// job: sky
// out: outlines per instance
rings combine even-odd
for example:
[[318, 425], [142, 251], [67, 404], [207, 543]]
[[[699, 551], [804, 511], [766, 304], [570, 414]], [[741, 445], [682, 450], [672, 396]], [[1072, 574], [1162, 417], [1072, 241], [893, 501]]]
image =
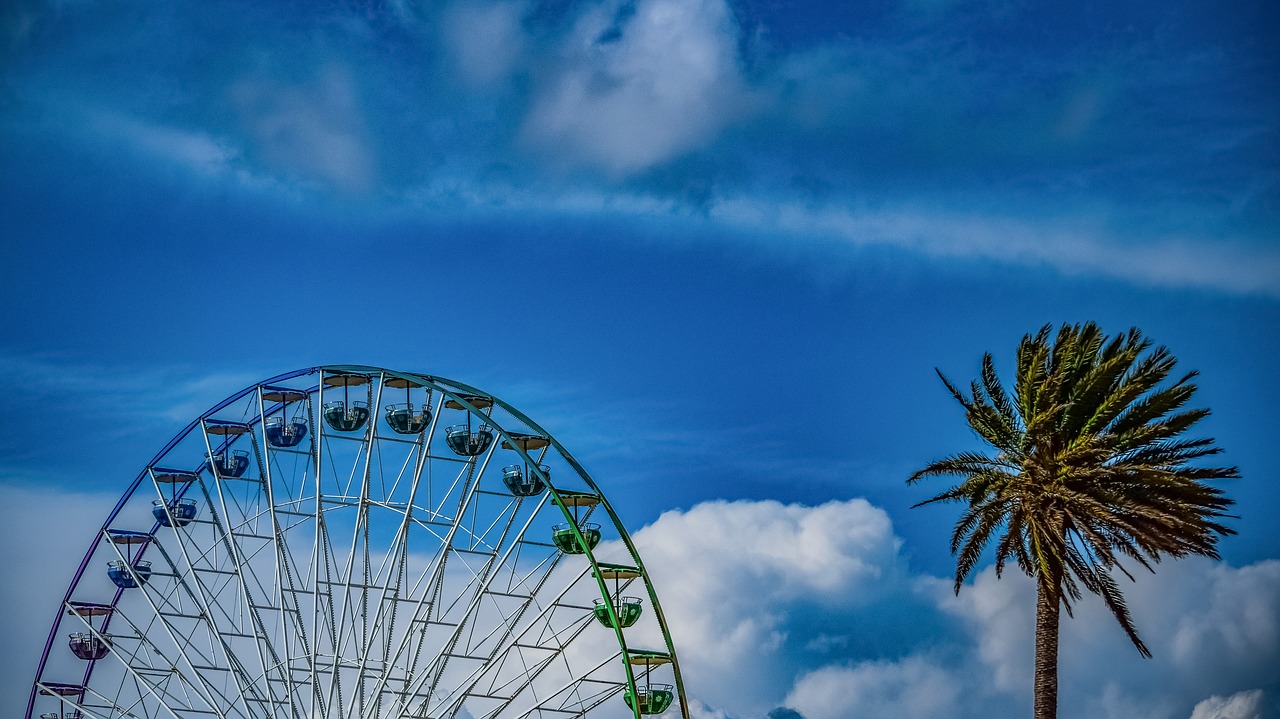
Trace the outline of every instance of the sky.
[[95, 529], [141, 467], [188, 422], [232, 392], [286, 370], [328, 363], [368, 364], [449, 377], [494, 393], [534, 418], [582, 460], [631, 528], [669, 613], [696, 716], [707, 719], [1026, 716], [1030, 710], [1034, 586], [984, 564], [955, 596], [948, 542], [955, 507], [910, 508], [941, 487], [906, 487], [905, 477], [934, 459], [978, 445], [934, 371], [962, 382], [977, 376], [984, 351], [1006, 372], [1019, 338], [1043, 325], [1096, 320], [1110, 334], [1135, 326], [1200, 374], [1194, 404], [1213, 409], [1196, 433], [1214, 437], [1243, 477], [1221, 485], [1238, 503], [1221, 559], [1167, 561], [1123, 587], [1153, 659], [1141, 658], [1098, 601], [1084, 601], [1062, 626], [1061, 717], [1220, 719], [1280, 718], [1280, 527], [1269, 514], [1280, 498], [1275, 438], [1280, 427], [1280, 71], [1280, 9], [1270, 3], [1185, 0], [1037, 3], [1014, 0], [629, 0], [303, 2], [8, 0], [0, 10], [0, 375], [8, 379], [0, 425], [0, 519], [14, 538], [0, 601], [0, 704], [24, 700], [47, 628]]

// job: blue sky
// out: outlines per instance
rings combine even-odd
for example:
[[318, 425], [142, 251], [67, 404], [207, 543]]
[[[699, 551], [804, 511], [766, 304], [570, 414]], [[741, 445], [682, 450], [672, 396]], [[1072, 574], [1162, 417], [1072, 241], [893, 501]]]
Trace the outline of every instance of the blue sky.
[[[345, 361], [434, 373], [485, 388], [526, 411], [579, 455], [653, 553], [675, 552], [658, 535], [724, 522], [723, 542], [705, 547], [708, 567], [734, 566], [744, 523], [831, 534], [817, 554], [877, 570], [875, 591], [852, 570], [832, 585], [794, 568], [752, 562], [714, 582], [671, 576], [685, 600], [692, 691], [706, 717], [899, 715], [1018, 715], [1029, 706], [1030, 633], [996, 628], [1030, 626], [1027, 587], [983, 574], [958, 599], [945, 597], [951, 508], [908, 509], [927, 494], [902, 482], [918, 466], [974, 442], [932, 371], [968, 380], [986, 350], [1007, 368], [1019, 337], [1043, 324], [1094, 320], [1113, 333], [1135, 325], [1201, 373], [1198, 403], [1215, 411], [1202, 425], [1244, 474], [1225, 488], [1240, 504], [1220, 564], [1181, 562], [1133, 585], [1135, 614], [1157, 658], [1143, 661], [1095, 606], [1066, 624], [1063, 716], [1278, 716], [1280, 648], [1280, 529], [1268, 514], [1277, 499], [1280, 384], [1274, 371], [1280, 324], [1280, 88], [1279, 11], [1265, 3], [1137, 2], [1038, 4], [1008, 0], [509, 2], [120, 3], [14, 1], [0, 10], [0, 345], [0, 370], [10, 382], [0, 424], [0, 484], [33, 590], [3, 594], [12, 643], [46, 622], [91, 534], [34, 525], [39, 508], [59, 503], [91, 526], [151, 455], [193, 416], [240, 387], [291, 368]], [[770, 647], [751, 692], [731, 692], [732, 651], [699, 632], [696, 607], [713, 599], [739, 608], [743, 646]], [[25, 685], [35, 661], [19, 650], [2, 673]], [[753, 581], [798, 587], [747, 603]], [[847, 526], [868, 527], [870, 541], [836, 541]]]

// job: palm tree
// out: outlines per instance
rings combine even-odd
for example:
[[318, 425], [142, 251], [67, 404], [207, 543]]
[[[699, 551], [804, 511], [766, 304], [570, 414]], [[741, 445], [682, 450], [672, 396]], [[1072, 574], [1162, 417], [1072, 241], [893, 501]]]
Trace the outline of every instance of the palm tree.
[[983, 356], [980, 379], [967, 395], [938, 371], [943, 383], [965, 410], [967, 423], [995, 453], [966, 451], [935, 462], [909, 476], [908, 485], [930, 476], [957, 476], [959, 483], [916, 506], [937, 502], [968, 503], [952, 532], [951, 551], [958, 557], [954, 588], [957, 593], [994, 538], [995, 569], [998, 577], [1011, 557], [1037, 584], [1034, 718], [1055, 719], [1057, 710], [1057, 659], [1060, 608], [1070, 613], [1083, 588], [1100, 596], [1139, 652], [1148, 657], [1152, 654], [1140, 638], [1114, 576], [1117, 572], [1134, 579], [1121, 563], [1122, 557], [1150, 570], [1164, 555], [1179, 557], [1195, 554], [1217, 558], [1216, 541], [1234, 531], [1218, 522], [1233, 502], [1205, 481], [1239, 477], [1237, 467], [1205, 467], [1194, 461], [1220, 452], [1212, 438], [1184, 439], [1183, 433], [1209, 414], [1208, 409], [1183, 409], [1195, 390], [1194, 371], [1161, 388], [1177, 361], [1164, 346], [1153, 349], [1136, 327], [1109, 339], [1092, 323], [1062, 326], [1054, 339], [1050, 324], [1021, 340], [1016, 357], [1016, 377], [1011, 397], [1001, 385], [990, 352]]

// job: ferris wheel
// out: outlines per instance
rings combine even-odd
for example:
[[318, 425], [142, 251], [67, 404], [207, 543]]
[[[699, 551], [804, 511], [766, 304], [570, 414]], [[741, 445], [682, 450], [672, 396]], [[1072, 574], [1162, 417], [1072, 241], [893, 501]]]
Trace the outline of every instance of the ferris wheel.
[[282, 374], [231, 395], [187, 426], [139, 473], [98, 531], [58, 609], [32, 686], [26, 718], [228, 719], [621, 717], [664, 714], [689, 718], [676, 652], [653, 585], [632, 540], [600, 488], [561, 444], [517, 409], [488, 393], [441, 377], [362, 366], [323, 366]]

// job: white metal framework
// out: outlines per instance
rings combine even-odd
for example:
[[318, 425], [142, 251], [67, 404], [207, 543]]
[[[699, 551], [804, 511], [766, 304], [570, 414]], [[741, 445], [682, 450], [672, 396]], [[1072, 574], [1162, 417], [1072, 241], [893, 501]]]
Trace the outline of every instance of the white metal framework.
[[493, 396], [448, 379], [363, 366], [330, 366], [284, 374], [236, 394], [193, 422], [146, 467], [104, 524], [65, 597], [43, 656], [26, 715], [161, 719], [287, 717], [292, 719], [413, 717], [440, 718], [634, 716], [664, 712], [689, 717], [673, 645], [645, 567], [619, 519], [593, 480], [558, 442], [523, 414]]

